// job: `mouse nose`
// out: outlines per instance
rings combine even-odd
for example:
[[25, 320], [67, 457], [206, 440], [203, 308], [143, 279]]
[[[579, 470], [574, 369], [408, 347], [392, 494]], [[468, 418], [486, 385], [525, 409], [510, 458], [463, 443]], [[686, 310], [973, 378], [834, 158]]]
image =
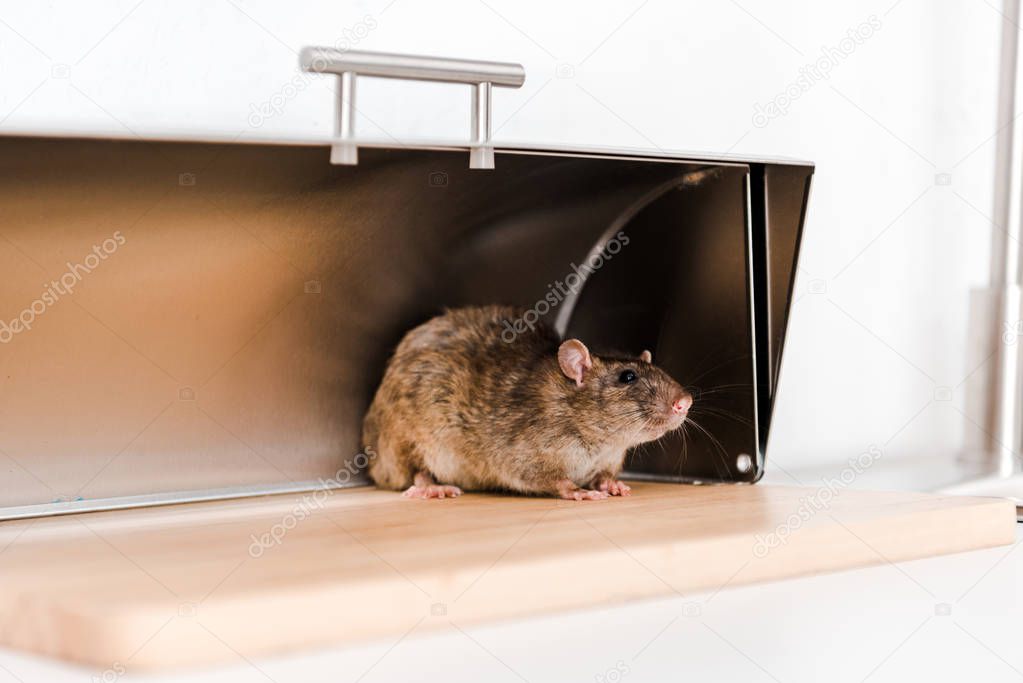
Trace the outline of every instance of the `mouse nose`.
[[675, 414], [682, 415], [686, 415], [693, 402], [692, 396], [686, 395], [674, 401], [672, 405], [672, 412]]

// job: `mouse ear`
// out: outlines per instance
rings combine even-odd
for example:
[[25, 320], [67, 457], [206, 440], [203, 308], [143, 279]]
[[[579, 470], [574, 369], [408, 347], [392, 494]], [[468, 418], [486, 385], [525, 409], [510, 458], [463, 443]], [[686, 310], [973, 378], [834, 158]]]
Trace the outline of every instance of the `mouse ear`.
[[643, 350], [639, 357], [639, 361], [646, 363], [652, 363], [652, 353], [648, 350]]
[[582, 386], [585, 372], [592, 368], [592, 360], [588, 349], [582, 342], [576, 339], [569, 339], [562, 343], [558, 351], [558, 359], [560, 367], [565, 375], [576, 382], [577, 386]]

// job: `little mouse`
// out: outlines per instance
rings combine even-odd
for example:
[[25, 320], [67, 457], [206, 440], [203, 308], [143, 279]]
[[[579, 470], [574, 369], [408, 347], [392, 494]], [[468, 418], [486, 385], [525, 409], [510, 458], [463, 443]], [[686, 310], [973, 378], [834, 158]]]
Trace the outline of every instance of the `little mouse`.
[[538, 322], [531, 328], [511, 323], [522, 320], [526, 310], [511, 307], [489, 306], [449, 310], [408, 332], [393, 355], [363, 424], [363, 443], [370, 457], [369, 476], [382, 488], [402, 490], [408, 498], [452, 498], [467, 490], [502, 490], [585, 501], [629, 494], [630, 488], [618, 479], [628, 448], [657, 439], [684, 424], [693, 397], [653, 362], [648, 350], [637, 357], [595, 356], [579, 339], [560, 340], [552, 328]]

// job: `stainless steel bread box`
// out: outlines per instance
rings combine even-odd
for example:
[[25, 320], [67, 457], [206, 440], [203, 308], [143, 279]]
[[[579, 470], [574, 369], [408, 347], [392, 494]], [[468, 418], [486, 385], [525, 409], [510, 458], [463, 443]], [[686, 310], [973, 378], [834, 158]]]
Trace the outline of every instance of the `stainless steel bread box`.
[[[635, 353], [650, 348], [657, 363], [695, 392], [699, 427], [638, 449], [627, 461], [627, 476], [686, 482], [755, 482], [762, 473], [813, 166], [803, 162], [636, 150], [574, 149], [495, 143], [489, 138], [492, 86], [520, 86], [525, 75], [519, 65], [311, 49], [302, 53], [302, 68], [339, 81], [338, 130], [330, 139], [274, 141], [7, 136], [0, 138], [3, 203], [0, 254], [4, 283], [0, 300], [0, 518], [365, 484], [357, 465], [361, 421], [389, 354], [404, 332], [446, 307], [486, 303], [518, 304], [596, 349]], [[368, 76], [467, 82], [472, 90], [472, 131], [468, 142], [421, 143], [362, 140], [355, 133], [357, 79]]]

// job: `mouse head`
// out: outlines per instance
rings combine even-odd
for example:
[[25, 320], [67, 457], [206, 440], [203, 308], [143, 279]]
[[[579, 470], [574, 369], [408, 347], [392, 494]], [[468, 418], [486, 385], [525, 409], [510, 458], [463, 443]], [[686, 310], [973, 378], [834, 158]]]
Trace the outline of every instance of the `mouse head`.
[[693, 402], [692, 396], [666, 373], [652, 363], [652, 353], [644, 350], [638, 357], [594, 356], [580, 340], [570, 339], [562, 343], [558, 351], [558, 362], [563, 374], [573, 383], [572, 392], [590, 399], [581, 403], [597, 411], [597, 418], [610, 437], [634, 445], [654, 440], [682, 425]]

